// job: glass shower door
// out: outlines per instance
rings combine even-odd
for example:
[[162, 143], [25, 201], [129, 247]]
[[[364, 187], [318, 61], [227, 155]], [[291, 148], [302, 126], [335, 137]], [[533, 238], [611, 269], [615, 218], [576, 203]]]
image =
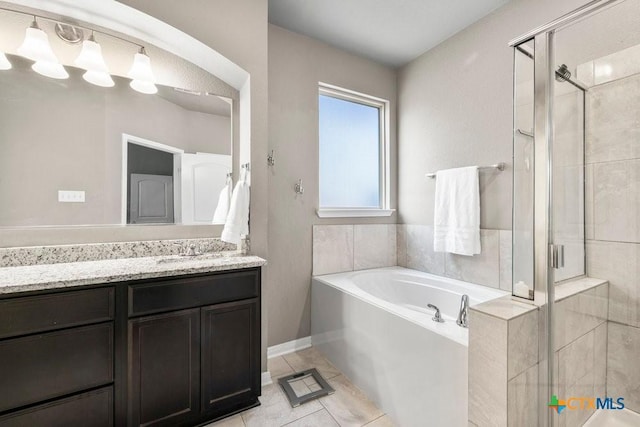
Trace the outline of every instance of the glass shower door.
[[[549, 70], [553, 75], [550, 108], [552, 128], [550, 168], [551, 172], [551, 242], [564, 248], [564, 263], [551, 270], [556, 296], [551, 304], [552, 320], [549, 342], [553, 343], [552, 376], [554, 381], [552, 394], [565, 405], [563, 410], [551, 410], [553, 426], [581, 426], [592, 417], [595, 425], [612, 425], [628, 418], [625, 425], [640, 425], [640, 316], [640, 101], [640, 0], [602, 2], [603, 7], [557, 28], [550, 34], [551, 46]], [[599, 285], [597, 280], [583, 281], [579, 293], [575, 289], [576, 277], [584, 276], [608, 280], [608, 285]]]

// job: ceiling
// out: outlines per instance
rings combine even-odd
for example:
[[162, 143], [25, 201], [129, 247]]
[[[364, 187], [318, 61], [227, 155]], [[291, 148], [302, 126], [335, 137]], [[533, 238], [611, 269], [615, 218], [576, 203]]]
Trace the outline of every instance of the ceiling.
[[332, 45], [394, 67], [402, 66], [509, 1], [510, 0], [269, 0], [269, 22], [298, 33], [304, 34]]

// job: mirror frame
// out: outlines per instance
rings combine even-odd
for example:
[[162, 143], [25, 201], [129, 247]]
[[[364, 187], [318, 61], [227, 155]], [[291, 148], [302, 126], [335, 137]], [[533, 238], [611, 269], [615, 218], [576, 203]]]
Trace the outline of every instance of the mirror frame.
[[[251, 98], [249, 73], [212, 48], [180, 30], [162, 21], [115, 0], [85, 0], [81, 2], [74, 0], [3, 0], [0, 4], [22, 11], [37, 10], [57, 19], [70, 19], [111, 30], [156, 46], [189, 62], [203, 69], [240, 92], [238, 102], [232, 102], [232, 135], [238, 135], [239, 146], [238, 153], [234, 152], [234, 179], [239, 171], [239, 165], [250, 161]], [[0, 227], [0, 247], [82, 243], [89, 243], [184, 238], [219, 237], [222, 230], [222, 225], [167, 225], [163, 226], [131, 225]]]

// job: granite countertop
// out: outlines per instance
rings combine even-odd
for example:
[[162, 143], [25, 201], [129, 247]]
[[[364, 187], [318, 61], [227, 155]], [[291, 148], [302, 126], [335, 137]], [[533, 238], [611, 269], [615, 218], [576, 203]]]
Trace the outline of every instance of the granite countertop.
[[256, 256], [240, 255], [235, 253], [231, 255], [206, 254], [194, 257], [166, 256], [116, 259], [14, 267], [8, 267], [0, 268], [0, 294], [72, 287], [94, 284], [119, 282], [124, 281], [202, 273], [257, 267], [266, 264], [266, 260]]

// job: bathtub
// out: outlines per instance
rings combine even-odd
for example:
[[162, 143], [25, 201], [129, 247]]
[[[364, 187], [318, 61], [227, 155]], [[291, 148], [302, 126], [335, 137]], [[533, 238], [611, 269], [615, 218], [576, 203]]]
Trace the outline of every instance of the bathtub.
[[[401, 427], [467, 427], [468, 363], [468, 330], [455, 324], [462, 294], [467, 294], [472, 305], [507, 295], [504, 291], [441, 277], [400, 267], [391, 267], [312, 277], [311, 313], [312, 344], [324, 355]], [[425, 307], [429, 304], [439, 306], [445, 323], [432, 322], [434, 311]]]

